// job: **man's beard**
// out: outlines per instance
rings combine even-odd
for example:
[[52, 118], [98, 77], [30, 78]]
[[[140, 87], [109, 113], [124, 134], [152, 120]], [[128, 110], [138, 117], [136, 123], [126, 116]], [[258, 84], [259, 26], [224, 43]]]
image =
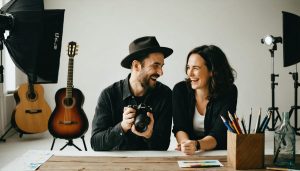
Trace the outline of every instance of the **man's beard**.
[[144, 77], [142, 73], [140, 81], [142, 87], [146, 90], [150, 90], [155, 88], [157, 82], [156, 80], [154, 84], [149, 83], [152, 81], [151, 76], [154, 76], [152, 75], [148, 77]]

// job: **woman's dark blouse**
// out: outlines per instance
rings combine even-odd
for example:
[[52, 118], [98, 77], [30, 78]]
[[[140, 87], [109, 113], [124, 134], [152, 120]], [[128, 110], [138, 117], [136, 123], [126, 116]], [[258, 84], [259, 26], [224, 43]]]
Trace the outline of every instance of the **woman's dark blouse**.
[[[210, 100], [207, 105], [206, 110], [204, 122], [204, 136], [212, 136], [216, 139], [217, 143], [216, 149], [227, 149], [227, 129], [222, 121], [220, 115], [224, 116], [224, 118], [228, 119], [228, 115], [227, 112], [234, 113], [236, 112], [237, 98], [237, 87], [233, 84], [228, 90], [228, 91], [221, 96]], [[191, 88], [190, 84], [185, 81], [181, 81], [174, 86], [172, 95], [173, 109], [173, 132], [175, 136], [178, 131], [182, 131], [186, 132], [191, 140], [200, 139], [204, 137], [197, 137], [195, 133], [193, 127], [193, 118], [195, 111], [195, 103], [196, 103], [194, 90]]]

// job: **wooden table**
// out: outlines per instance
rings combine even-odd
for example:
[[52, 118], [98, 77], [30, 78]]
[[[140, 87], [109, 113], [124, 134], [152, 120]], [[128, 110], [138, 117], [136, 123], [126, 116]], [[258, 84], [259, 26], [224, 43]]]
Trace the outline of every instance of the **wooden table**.
[[[227, 156], [199, 156], [195, 155], [193, 156], [189, 156], [151, 157], [129, 157], [107, 156], [58, 156], [54, 155], [38, 169], [41, 171], [48, 171], [73, 170], [79, 171], [90, 170], [99, 170], [103, 171], [120, 170], [130, 171], [143, 170], [156, 170], [160, 171], [165, 170], [171, 171], [182, 170], [234, 170], [227, 162]], [[203, 168], [179, 168], [177, 161], [180, 160], [219, 160], [225, 167]], [[272, 156], [268, 155], [265, 158], [265, 164], [266, 166], [270, 165], [272, 160]], [[300, 155], [297, 155], [296, 162], [298, 166], [300, 163]], [[259, 170], [265, 170], [264, 168]]]

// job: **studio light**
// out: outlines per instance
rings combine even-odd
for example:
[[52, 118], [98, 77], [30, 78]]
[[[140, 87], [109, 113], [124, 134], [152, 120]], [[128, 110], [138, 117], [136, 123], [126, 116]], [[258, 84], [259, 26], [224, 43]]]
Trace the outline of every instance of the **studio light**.
[[[64, 9], [44, 9], [44, 5], [43, 0], [11, 0], [4, 5], [0, 10], [0, 52], [3, 48], [3, 44], [5, 45], [13, 61], [18, 68], [28, 76], [28, 80], [32, 83], [57, 83], [58, 77], [59, 66], [63, 28], [64, 16]], [[0, 77], [2, 77], [3, 73], [0, 65]], [[4, 34], [7, 30], [9, 34], [5, 38]]]
[[262, 44], [271, 45], [278, 43], [282, 43], [282, 38], [280, 37], [275, 37], [271, 35], [266, 35], [265, 37], [261, 39], [261, 42]]
[[14, 24], [13, 23], [13, 16], [10, 14], [0, 14], [0, 21], [1, 25], [0, 26], [0, 30], [1, 34], [4, 33], [5, 30], [9, 30], [12, 29]]
[[271, 127], [268, 127], [268, 130], [273, 131], [275, 130], [275, 126], [278, 119], [281, 121], [281, 118], [278, 109], [278, 107], [275, 107], [275, 86], [279, 85], [277, 84], [279, 83], [275, 82], [276, 77], [279, 77], [279, 74], [275, 74], [274, 71], [274, 53], [277, 49], [277, 43], [282, 43], [282, 38], [280, 37], [275, 37], [271, 35], [266, 35], [265, 37], [261, 39], [261, 43], [272, 47], [269, 50], [272, 60], [272, 64], [271, 83], [271, 96], [272, 106], [268, 108], [268, 112], [269, 110], [271, 113]]

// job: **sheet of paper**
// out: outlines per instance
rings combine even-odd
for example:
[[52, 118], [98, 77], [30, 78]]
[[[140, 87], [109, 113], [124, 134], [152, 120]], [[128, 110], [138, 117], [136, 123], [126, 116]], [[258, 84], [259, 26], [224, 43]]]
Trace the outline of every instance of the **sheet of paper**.
[[214, 167], [221, 167], [224, 165], [222, 164], [217, 160], [182, 160], [178, 161], [178, 163], [179, 167], [184, 168], [197, 168]]
[[54, 153], [50, 151], [34, 150], [29, 150], [20, 157], [15, 159], [15, 160], [6, 165], [5, 167], [0, 170], [5, 171], [17, 170], [21, 171], [32, 171], [36, 170], [36, 169], [50, 158], [53, 154]]

